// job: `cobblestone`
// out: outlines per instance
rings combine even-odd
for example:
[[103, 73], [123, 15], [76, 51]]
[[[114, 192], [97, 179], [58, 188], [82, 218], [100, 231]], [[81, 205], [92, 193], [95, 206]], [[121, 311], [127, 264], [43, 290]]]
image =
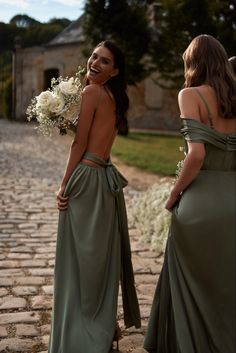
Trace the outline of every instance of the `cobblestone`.
[[23, 298], [11, 296], [6, 296], [2, 298], [0, 298], [0, 310], [6, 309], [10, 309], [25, 308], [27, 304], [25, 299]]
[[0, 314], [0, 324], [19, 323], [40, 322], [40, 316], [38, 312], [34, 312], [28, 311], [26, 312], [8, 313]]
[[16, 335], [19, 336], [37, 336], [39, 333], [39, 329], [32, 325], [22, 324], [18, 324], [20, 325], [16, 325]]
[[[45, 138], [37, 135], [34, 130], [33, 125], [27, 124], [12, 123], [8, 121], [0, 120], [0, 338], [0, 352], [41, 353], [47, 353], [47, 347], [49, 338], [53, 289], [53, 278], [58, 212], [56, 208], [55, 194], [64, 171], [70, 141], [68, 137]], [[139, 242], [139, 233], [137, 229], [130, 229], [131, 244], [137, 289], [142, 317], [142, 328], [138, 330], [131, 328], [124, 332], [124, 337], [120, 342], [120, 349], [122, 353], [143, 353], [143, 336], [146, 328], [155, 287], [163, 259], [149, 249], [147, 245]], [[125, 194], [128, 205], [131, 198], [139, 191], [137, 185], [133, 188], [132, 184], [125, 189]], [[123, 325], [121, 303], [121, 298], [119, 295], [118, 310], [120, 324]]]
[[32, 352], [38, 343], [31, 339], [13, 338], [8, 338], [6, 339], [2, 339], [0, 343], [0, 352], [4, 352], [6, 350], [12, 352]]
[[5, 337], [9, 336], [8, 335], [6, 328], [7, 327], [1, 326], [0, 327], [0, 338]]

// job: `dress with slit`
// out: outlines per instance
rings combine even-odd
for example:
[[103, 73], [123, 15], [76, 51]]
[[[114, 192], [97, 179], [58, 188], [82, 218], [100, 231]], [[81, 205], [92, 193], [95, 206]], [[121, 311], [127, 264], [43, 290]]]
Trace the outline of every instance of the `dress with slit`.
[[194, 119], [182, 119], [182, 127], [181, 131], [186, 141], [201, 142], [205, 144], [206, 154], [204, 163], [198, 175], [183, 193], [179, 202], [173, 209], [171, 222], [163, 266], [154, 297], [144, 347], [149, 353], [236, 353], [236, 295], [235, 291], [236, 271], [236, 133], [224, 134]]
[[123, 193], [123, 188], [128, 183], [110, 161], [106, 162], [94, 154], [86, 152], [83, 158], [95, 162], [100, 167], [94, 167], [80, 163], [76, 167], [67, 184], [64, 196], [69, 196], [68, 210], [59, 212], [58, 236], [57, 241], [54, 282], [54, 298], [51, 331], [48, 353], [108, 353], [111, 347], [116, 326], [118, 289], [121, 282], [125, 327], [133, 326], [140, 327], [140, 315], [135, 288], [127, 223], [126, 211]]

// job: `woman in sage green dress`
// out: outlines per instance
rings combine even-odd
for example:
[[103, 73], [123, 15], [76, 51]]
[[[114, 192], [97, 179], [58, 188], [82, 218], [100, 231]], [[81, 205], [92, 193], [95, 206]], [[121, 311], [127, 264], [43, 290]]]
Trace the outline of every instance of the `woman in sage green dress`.
[[179, 104], [182, 121], [182, 133], [187, 145], [187, 153], [182, 170], [170, 194], [165, 208], [173, 212], [163, 267], [155, 293], [144, 346], [149, 353], [235, 353], [236, 347], [235, 303], [236, 299], [235, 287], [236, 275], [236, 129], [236, 82], [225, 51], [221, 44], [210, 35], [200, 35], [192, 41], [183, 56], [185, 67], [185, 88], [179, 92]]
[[54, 285], [54, 300], [51, 331], [48, 353], [107, 353], [111, 350], [113, 339], [118, 343], [119, 335], [116, 322], [119, 281], [121, 283], [125, 325], [140, 327], [140, 316], [134, 282], [126, 212], [122, 188], [128, 183], [111, 162], [110, 153], [113, 142], [119, 128], [127, 123], [126, 116], [129, 102], [126, 92], [125, 69], [124, 57], [120, 49], [110, 41], [106, 41], [99, 44], [94, 50], [87, 63], [87, 84], [83, 92], [80, 113], [76, 135], [72, 144], [66, 169], [58, 195], [59, 221], [56, 254]]

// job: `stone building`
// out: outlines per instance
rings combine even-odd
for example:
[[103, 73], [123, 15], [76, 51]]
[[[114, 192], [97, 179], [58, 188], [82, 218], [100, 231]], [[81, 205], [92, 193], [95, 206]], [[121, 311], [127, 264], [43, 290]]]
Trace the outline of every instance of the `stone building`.
[[[13, 117], [17, 120], [26, 120], [25, 111], [30, 102], [31, 98], [38, 94], [49, 87], [51, 78], [59, 75], [64, 76], [69, 76], [74, 74], [78, 66], [86, 64], [82, 53], [83, 39], [81, 18], [72, 23], [51, 41], [46, 45], [27, 48], [22, 48], [16, 45], [13, 57]], [[128, 87], [128, 92], [130, 99], [129, 122], [131, 128], [167, 130], [177, 130], [179, 127], [177, 100], [177, 92], [173, 90], [164, 90], [155, 83], [158, 79], [158, 74], [154, 73], [148, 78], [136, 85]]]

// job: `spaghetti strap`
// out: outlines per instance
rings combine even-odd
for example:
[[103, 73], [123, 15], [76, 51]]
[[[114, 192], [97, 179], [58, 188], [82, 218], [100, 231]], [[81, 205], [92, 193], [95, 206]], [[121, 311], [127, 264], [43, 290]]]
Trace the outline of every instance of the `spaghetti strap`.
[[192, 88], [197, 92], [197, 93], [201, 99], [204, 104], [206, 108], [208, 113], [208, 117], [211, 128], [214, 128], [213, 124], [212, 115], [206, 100], [200, 91], [195, 87]]

